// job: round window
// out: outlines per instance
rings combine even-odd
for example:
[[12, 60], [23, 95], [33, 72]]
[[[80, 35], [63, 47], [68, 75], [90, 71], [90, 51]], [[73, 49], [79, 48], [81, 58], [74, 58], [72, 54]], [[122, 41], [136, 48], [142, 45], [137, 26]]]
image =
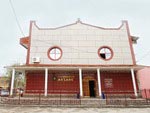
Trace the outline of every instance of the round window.
[[105, 60], [109, 60], [113, 57], [113, 53], [112, 49], [109, 48], [111, 47], [104, 46], [98, 49], [98, 54], [100, 57], [101, 58]]
[[62, 54], [62, 50], [58, 47], [53, 47], [49, 49], [48, 52], [48, 57], [52, 60], [59, 60], [61, 58]]

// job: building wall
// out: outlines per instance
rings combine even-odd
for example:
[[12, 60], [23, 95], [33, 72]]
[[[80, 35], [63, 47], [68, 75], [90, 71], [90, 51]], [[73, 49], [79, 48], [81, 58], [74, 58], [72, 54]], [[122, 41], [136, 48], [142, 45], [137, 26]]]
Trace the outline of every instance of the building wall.
[[145, 68], [141, 70], [139, 70], [137, 74], [139, 79], [140, 85], [141, 86], [139, 86], [142, 93], [142, 97], [145, 98], [150, 98], [150, 80], [149, 82], [150, 78], [150, 68]]
[[[62, 71], [58, 72], [55, 71], [48, 74], [48, 94], [76, 94], [80, 92], [79, 83], [79, 76], [77, 72], [66, 72]], [[117, 72], [119, 73], [113, 72], [101, 72], [101, 88], [103, 93], [120, 94], [125, 93], [129, 94], [130, 93], [134, 94], [133, 85], [131, 75], [131, 73], [127, 73]], [[45, 79], [44, 72], [28, 72], [27, 76], [26, 88], [26, 92], [28, 93], [34, 91], [32, 92], [37, 93], [41, 92], [44, 93], [44, 91], [45, 83], [44, 85]], [[83, 74], [82, 79], [83, 89], [83, 96], [90, 96], [89, 83], [91, 80], [95, 82], [94, 91], [95, 91], [95, 95], [98, 96], [98, 85], [97, 76], [96, 72], [84, 71]]]
[[[32, 64], [32, 57], [40, 57], [40, 64], [71, 64], [100, 65], [98, 64], [105, 65], [132, 65], [133, 61], [130, 48], [129, 39], [127, 29], [127, 23], [123, 22], [121, 27], [117, 29], [106, 29], [95, 27], [77, 22], [79, 23], [73, 24], [68, 26], [55, 29], [39, 29], [34, 22], [33, 24], [32, 22], [31, 31], [31, 40], [30, 47], [29, 64]], [[113, 51], [113, 57], [110, 61], [106, 61], [102, 59], [98, 56], [98, 49], [103, 46], [109, 46]], [[61, 48], [63, 53], [61, 59], [57, 61], [50, 60], [47, 55], [48, 49], [52, 47], [57, 46]]]
[[26, 92], [30, 93], [28, 92], [33, 93], [39, 93], [39, 92], [43, 93], [44, 91], [44, 89], [45, 85], [44, 87], [45, 82], [45, 78], [43, 74], [40, 72], [39, 73], [33, 72], [35, 73], [31, 72], [33, 73], [27, 73], [26, 76]]
[[[53, 73], [49, 73], [48, 76], [48, 93], [53, 94], [53, 93], [57, 94], [64, 93], [70, 94], [68, 93], [78, 93], [79, 91], [79, 77], [77, 73], [71, 72], [65, 73], [67, 72], [55, 72]], [[44, 90], [45, 84], [45, 76], [44, 72], [28, 72], [28, 74], [26, 76], [27, 80], [26, 85], [26, 92], [31, 93], [33, 90], [33, 93], [36, 93], [36, 89], [38, 94], [38, 92], [44, 92], [45, 88]]]
[[109, 93], [132, 93], [134, 92], [133, 88], [132, 77], [131, 78], [131, 73], [121, 73], [117, 72], [119, 73], [108, 72], [110, 73], [106, 72], [104, 73], [103, 71], [101, 74], [102, 90], [105, 94], [105, 92], [107, 93], [111, 92]]

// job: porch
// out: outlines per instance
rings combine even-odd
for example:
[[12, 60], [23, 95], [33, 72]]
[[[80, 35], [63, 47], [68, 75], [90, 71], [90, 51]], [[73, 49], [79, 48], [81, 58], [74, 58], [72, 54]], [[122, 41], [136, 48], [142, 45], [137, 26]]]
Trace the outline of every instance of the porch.
[[12, 96], [13, 95], [14, 83], [15, 72], [17, 71], [21, 72], [26, 76], [30, 76], [30, 80], [36, 78], [38, 79], [33, 80], [37, 83], [34, 85], [38, 87], [34, 88], [30, 83], [34, 82], [32, 81], [28, 83], [28, 79], [27, 81], [27, 85], [25, 91], [26, 93], [30, 93], [29, 90], [39, 90], [43, 91], [41, 92], [45, 97], [49, 95], [54, 93], [54, 90], [59, 91], [61, 90], [59, 89], [65, 90], [66, 93], [73, 92], [76, 94], [80, 93], [79, 94], [80, 97], [101, 97], [102, 99], [103, 94], [106, 94], [106, 92], [109, 92], [117, 94], [119, 93], [126, 94], [130, 92], [130, 94], [134, 94], [135, 98], [136, 97], [138, 96], [137, 89], [138, 91], [138, 86], [136, 76], [136, 72], [137, 70], [143, 68], [139, 66], [81, 66], [69, 66], [71, 67], [63, 66], [18, 66], [14, 67], [9, 67], [9, 69], [12, 69], [12, 76], [10, 92], [10, 96]]

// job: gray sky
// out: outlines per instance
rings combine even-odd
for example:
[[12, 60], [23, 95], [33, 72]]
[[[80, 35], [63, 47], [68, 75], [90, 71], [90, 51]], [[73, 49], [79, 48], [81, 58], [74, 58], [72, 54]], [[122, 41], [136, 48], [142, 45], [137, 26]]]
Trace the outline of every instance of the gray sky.
[[[82, 22], [98, 26], [105, 27], [117, 27], [121, 25], [121, 20], [128, 20], [131, 34], [135, 36], [139, 36], [138, 44], [134, 46], [137, 63], [138, 64], [146, 65], [150, 65], [150, 32], [148, 32], [150, 29], [150, 0], [11, 0], [13, 5], [16, 12], [17, 17], [21, 27], [26, 37], [29, 33], [29, 24], [30, 20], [35, 20], [38, 26], [43, 27], [56, 27], [67, 24], [74, 23], [79, 17]], [[9, 0], [0, 0], [0, 40], [0, 72], [1, 74], [6, 71], [2, 67], [16, 63], [25, 63], [26, 54], [26, 50], [19, 43], [19, 39], [23, 36], [20, 31], [17, 25]]]

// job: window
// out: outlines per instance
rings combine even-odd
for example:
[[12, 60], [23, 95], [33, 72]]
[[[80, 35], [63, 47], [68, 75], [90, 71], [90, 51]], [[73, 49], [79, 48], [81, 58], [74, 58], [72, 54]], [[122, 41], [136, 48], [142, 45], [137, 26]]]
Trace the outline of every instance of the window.
[[52, 60], [59, 60], [61, 58], [62, 54], [62, 50], [58, 47], [53, 47], [49, 49], [48, 52], [48, 57]]
[[101, 58], [105, 60], [110, 60], [112, 58], [113, 54], [113, 51], [109, 48], [111, 47], [104, 46], [98, 49], [98, 54], [100, 57]]

